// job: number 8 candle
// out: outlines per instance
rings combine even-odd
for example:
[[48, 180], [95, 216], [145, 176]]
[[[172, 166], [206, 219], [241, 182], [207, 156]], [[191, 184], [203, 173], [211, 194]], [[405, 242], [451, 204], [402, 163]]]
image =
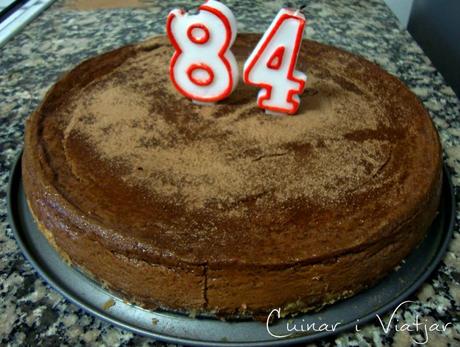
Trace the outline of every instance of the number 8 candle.
[[236, 38], [237, 26], [236, 20], [230, 9], [218, 1], [210, 0], [200, 6], [198, 14], [189, 14], [180, 9], [172, 10], [168, 15], [166, 27], [167, 33], [175, 51], [170, 63], [170, 77], [176, 89], [181, 93], [192, 100], [205, 103], [218, 101], [230, 95], [238, 82], [238, 70], [235, 58], [229, 49]]
[[257, 102], [259, 107], [264, 109], [269, 113], [283, 113], [294, 114], [298, 109], [300, 102], [298, 94], [303, 92], [307, 78], [305, 74], [295, 70], [298, 55], [302, 39], [305, 23], [305, 17], [299, 11], [283, 8], [279, 12], [245, 63], [243, 73], [243, 79], [245, 83], [263, 88], [259, 92]]

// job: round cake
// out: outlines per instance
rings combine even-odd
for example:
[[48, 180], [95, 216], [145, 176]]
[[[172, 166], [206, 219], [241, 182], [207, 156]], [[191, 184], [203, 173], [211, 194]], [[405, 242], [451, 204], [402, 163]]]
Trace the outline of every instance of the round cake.
[[[296, 116], [267, 115], [256, 104], [257, 89], [240, 83], [230, 97], [213, 105], [196, 105], [176, 91], [169, 79], [168, 69], [173, 49], [166, 37], [156, 37], [143, 43], [123, 47], [83, 62], [56, 83], [27, 122], [22, 166], [25, 192], [32, 212], [41, 231], [67, 261], [81, 268], [127, 300], [145, 307], [229, 317], [259, 317], [279, 307], [284, 314], [308, 311], [350, 296], [375, 283], [395, 268], [423, 238], [436, 213], [440, 197], [442, 162], [438, 136], [427, 112], [415, 96], [398, 80], [369, 61], [333, 47], [306, 40], [302, 45], [296, 69], [307, 73], [309, 79]], [[232, 48], [240, 68], [260, 38], [258, 34], [240, 34]]]

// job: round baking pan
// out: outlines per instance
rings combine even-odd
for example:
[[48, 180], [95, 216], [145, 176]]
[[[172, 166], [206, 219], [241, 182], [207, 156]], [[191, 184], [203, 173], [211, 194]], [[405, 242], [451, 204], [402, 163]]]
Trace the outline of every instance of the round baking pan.
[[[46, 281], [68, 299], [90, 313], [115, 325], [160, 340], [187, 345], [232, 346], [261, 346], [284, 345], [309, 342], [339, 333], [370, 321], [399, 305], [424, 282], [442, 259], [452, 235], [455, 211], [454, 194], [447, 169], [444, 166], [442, 196], [438, 215], [429, 230], [425, 239], [397, 268], [378, 284], [350, 298], [326, 307], [321, 311], [278, 320], [270, 326], [270, 332], [276, 336], [290, 335], [286, 337], [274, 337], [268, 331], [265, 323], [252, 321], [223, 321], [215, 319], [195, 318], [175, 313], [160, 311], [149, 311], [125, 302], [77, 269], [65, 263], [37, 228], [29, 210], [24, 194], [21, 176], [20, 154], [12, 169], [8, 191], [8, 214], [10, 223], [18, 243], [25, 256]], [[299, 329], [303, 326], [306, 331], [293, 333], [288, 331], [295, 323]], [[334, 331], [317, 331], [321, 324], [327, 324], [328, 330], [336, 324]], [[315, 331], [307, 325], [315, 323]]]

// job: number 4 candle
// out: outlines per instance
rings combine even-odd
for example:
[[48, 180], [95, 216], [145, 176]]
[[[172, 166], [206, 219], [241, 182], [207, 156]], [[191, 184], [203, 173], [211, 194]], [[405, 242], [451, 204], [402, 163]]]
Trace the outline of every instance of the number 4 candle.
[[295, 70], [298, 55], [301, 44], [305, 23], [305, 17], [299, 11], [283, 8], [279, 12], [245, 63], [243, 73], [244, 82], [251, 85], [258, 86], [262, 88], [259, 92], [257, 102], [259, 107], [264, 109], [269, 113], [283, 113], [294, 114], [298, 109], [300, 102], [299, 94], [303, 92], [307, 78], [305, 74]]
[[189, 14], [180, 9], [175, 9], [169, 13], [166, 26], [168, 36], [175, 49], [170, 65], [170, 77], [177, 90], [192, 100], [205, 103], [218, 101], [229, 96], [237, 84], [238, 80], [238, 72], [236, 60], [229, 50], [235, 39], [237, 30], [236, 20], [230, 9], [218, 1], [210, 0], [199, 7], [199, 13], [194, 15]]

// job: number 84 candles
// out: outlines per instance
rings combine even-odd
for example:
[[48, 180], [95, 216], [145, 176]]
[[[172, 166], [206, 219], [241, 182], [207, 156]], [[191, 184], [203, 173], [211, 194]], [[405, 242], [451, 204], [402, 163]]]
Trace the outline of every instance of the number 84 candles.
[[[216, 102], [229, 96], [237, 84], [238, 74], [236, 61], [230, 50], [236, 36], [236, 21], [230, 9], [218, 1], [211, 0], [200, 6], [198, 15], [191, 15], [181, 10], [172, 10], [168, 16], [167, 25], [168, 36], [175, 49], [170, 66], [170, 77], [177, 90], [190, 99], [200, 102]], [[299, 94], [303, 92], [307, 75], [295, 70], [296, 63], [302, 39], [306, 18], [298, 11], [283, 8], [279, 12], [245, 63], [243, 71], [244, 82], [261, 88], [257, 98], [257, 105], [269, 113], [283, 113], [294, 114], [298, 109], [300, 103]]]

